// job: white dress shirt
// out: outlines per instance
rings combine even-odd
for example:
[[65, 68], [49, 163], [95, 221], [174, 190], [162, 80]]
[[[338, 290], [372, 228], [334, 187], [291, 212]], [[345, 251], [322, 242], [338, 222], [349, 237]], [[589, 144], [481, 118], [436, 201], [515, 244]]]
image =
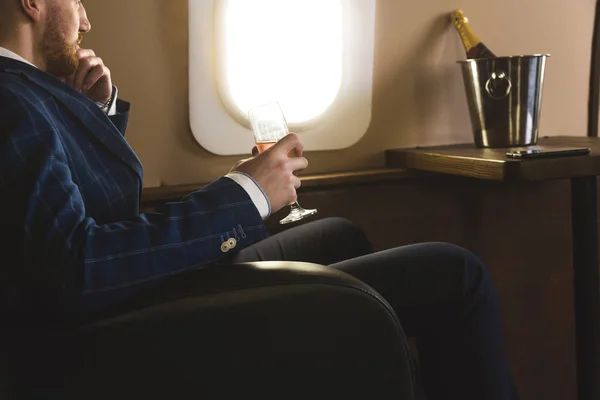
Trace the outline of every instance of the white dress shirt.
[[[231, 172], [224, 177], [231, 179], [238, 184], [247, 192], [257, 209], [263, 219], [265, 219], [270, 215], [271, 211], [270, 203], [266, 195], [258, 183], [253, 178], [246, 174], [239, 172]], [[0, 56], [12, 59], [37, 67], [19, 55], [5, 48], [0, 47]], [[110, 104], [107, 110], [107, 115], [111, 116], [116, 114], [116, 104], [118, 89], [113, 85], [113, 96]], [[98, 106], [102, 107], [103, 104], [97, 102]]]

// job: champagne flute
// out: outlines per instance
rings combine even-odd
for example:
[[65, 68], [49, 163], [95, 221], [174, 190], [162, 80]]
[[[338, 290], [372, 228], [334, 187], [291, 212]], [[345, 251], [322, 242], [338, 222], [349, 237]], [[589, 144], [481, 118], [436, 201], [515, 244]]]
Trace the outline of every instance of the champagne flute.
[[[289, 133], [286, 121], [280, 106], [278, 102], [273, 102], [253, 108], [248, 113], [257, 148], [260, 153], [268, 149]], [[317, 209], [305, 209], [299, 205], [300, 204], [296, 201], [290, 205], [291, 209], [290, 214], [278, 222], [281, 224], [287, 224], [295, 222], [317, 213]]]

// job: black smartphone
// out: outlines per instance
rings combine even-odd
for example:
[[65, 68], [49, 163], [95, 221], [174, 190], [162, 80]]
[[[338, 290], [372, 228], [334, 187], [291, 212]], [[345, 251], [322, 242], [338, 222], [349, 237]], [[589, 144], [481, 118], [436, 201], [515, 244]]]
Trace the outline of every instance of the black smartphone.
[[562, 147], [550, 147], [546, 148], [534, 148], [516, 149], [506, 152], [506, 157], [514, 159], [523, 159], [546, 158], [570, 156], [575, 156], [588, 155], [590, 152], [590, 148]]

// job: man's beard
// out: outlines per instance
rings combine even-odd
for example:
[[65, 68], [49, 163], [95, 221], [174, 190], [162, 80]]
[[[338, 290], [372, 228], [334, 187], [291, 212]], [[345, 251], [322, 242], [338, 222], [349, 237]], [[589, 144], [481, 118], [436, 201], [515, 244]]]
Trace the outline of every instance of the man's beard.
[[59, 19], [57, 17], [53, 24], [49, 24], [44, 34], [43, 40], [41, 44], [41, 53], [44, 60], [46, 72], [60, 78], [65, 78], [73, 74], [77, 69], [79, 65], [79, 61], [77, 57], [78, 44], [82, 41], [82, 35], [80, 34], [77, 43], [69, 43], [65, 36]]

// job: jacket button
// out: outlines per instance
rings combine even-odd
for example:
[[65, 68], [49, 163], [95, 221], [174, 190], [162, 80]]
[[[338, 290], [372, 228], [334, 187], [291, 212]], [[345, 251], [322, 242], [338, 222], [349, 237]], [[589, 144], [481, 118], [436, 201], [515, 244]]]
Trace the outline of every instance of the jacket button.
[[229, 250], [230, 250], [234, 249], [237, 245], [237, 240], [234, 238], [230, 238], [227, 242], [229, 246]]
[[229, 241], [228, 241], [221, 243], [221, 250], [223, 253], [227, 253], [230, 249]]

